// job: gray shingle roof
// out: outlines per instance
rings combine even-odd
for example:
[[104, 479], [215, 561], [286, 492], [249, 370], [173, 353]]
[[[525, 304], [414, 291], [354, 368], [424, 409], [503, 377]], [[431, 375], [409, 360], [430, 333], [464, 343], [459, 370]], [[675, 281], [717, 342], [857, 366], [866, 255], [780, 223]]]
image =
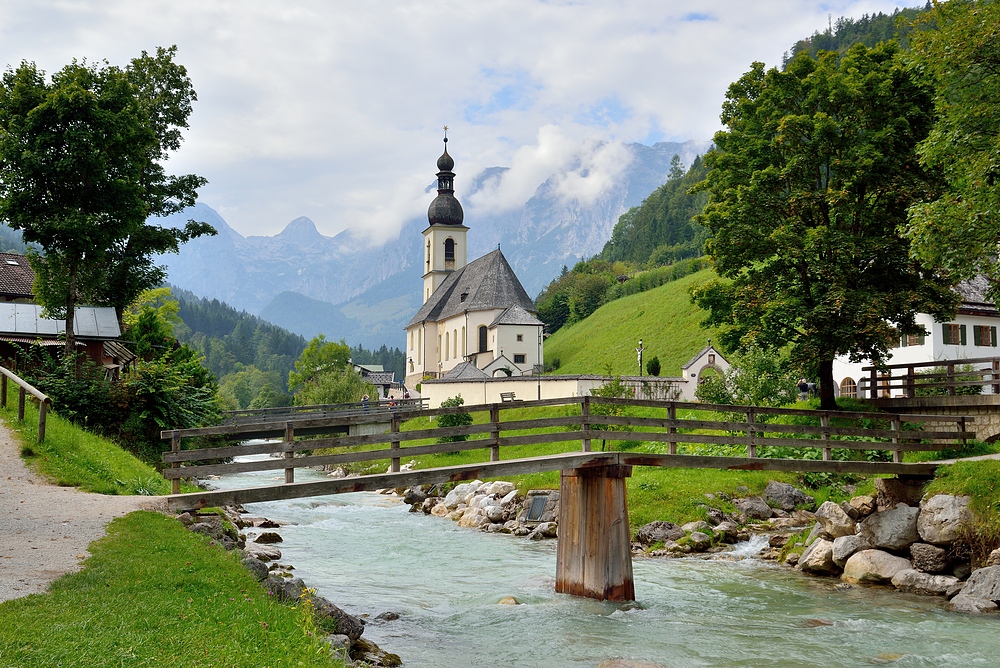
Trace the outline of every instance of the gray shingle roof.
[[473, 364], [469, 362], [461, 362], [442, 376], [442, 379], [455, 380], [479, 380], [489, 378], [488, 374], [479, 369]]
[[521, 306], [517, 304], [513, 304], [505, 309], [490, 325], [491, 328], [500, 325], [532, 325], [539, 326], [545, 324], [536, 317]]
[[418, 311], [407, 327], [426, 321], [439, 321], [468, 310], [473, 311], [504, 309], [512, 305], [518, 305], [530, 314], [536, 313], [533, 303], [499, 249], [497, 249], [450, 274]]
[[[34, 304], [6, 302], [0, 302], [0, 334], [11, 334], [15, 335], [53, 337], [65, 331], [65, 321], [43, 318], [41, 306]], [[106, 339], [118, 339], [121, 335], [115, 310], [111, 307], [94, 307], [87, 306], [75, 308], [74, 329], [76, 336], [83, 338]]]

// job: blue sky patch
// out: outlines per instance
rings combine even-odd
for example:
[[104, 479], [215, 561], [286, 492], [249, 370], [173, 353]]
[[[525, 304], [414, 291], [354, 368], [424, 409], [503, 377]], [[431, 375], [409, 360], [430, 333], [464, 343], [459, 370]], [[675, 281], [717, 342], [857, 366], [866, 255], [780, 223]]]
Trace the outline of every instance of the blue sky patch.
[[682, 18], [683, 21], [692, 22], [715, 21], [715, 17], [710, 14], [704, 13], [693, 12], [685, 15]]

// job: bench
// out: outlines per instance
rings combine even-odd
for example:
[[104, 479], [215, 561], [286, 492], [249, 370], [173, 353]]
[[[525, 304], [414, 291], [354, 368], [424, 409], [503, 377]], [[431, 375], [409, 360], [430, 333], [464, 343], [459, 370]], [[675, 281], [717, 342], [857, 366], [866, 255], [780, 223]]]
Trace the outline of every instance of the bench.
[[515, 392], [501, 392], [500, 395], [502, 402], [508, 402], [523, 401], [515, 398]]

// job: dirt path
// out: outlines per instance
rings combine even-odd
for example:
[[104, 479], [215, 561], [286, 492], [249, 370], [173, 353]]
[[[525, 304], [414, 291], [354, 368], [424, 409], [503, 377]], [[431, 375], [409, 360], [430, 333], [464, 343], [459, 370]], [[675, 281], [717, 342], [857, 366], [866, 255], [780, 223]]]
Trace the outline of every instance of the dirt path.
[[91, 542], [104, 535], [107, 524], [113, 519], [139, 509], [161, 509], [164, 505], [163, 501], [154, 497], [123, 497], [92, 494], [50, 484], [42, 477], [29, 470], [19, 456], [19, 446], [13, 438], [7, 425], [0, 422], [0, 601], [43, 592], [51, 582], [64, 574], [79, 570], [82, 559], [88, 556], [87, 547]]

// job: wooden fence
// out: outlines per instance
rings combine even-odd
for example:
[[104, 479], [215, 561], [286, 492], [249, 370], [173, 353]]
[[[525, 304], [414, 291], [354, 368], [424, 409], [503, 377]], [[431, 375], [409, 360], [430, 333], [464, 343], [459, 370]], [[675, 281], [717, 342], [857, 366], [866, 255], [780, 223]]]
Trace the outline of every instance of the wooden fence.
[[1000, 357], [984, 357], [956, 360], [944, 360], [921, 363], [887, 365], [883, 367], [863, 367], [862, 371], [868, 374], [859, 388], [859, 396], [875, 399], [881, 396], [887, 397], [893, 394], [893, 390], [902, 390], [907, 397], [912, 398], [922, 391], [928, 394], [945, 394], [952, 396], [961, 393], [980, 394], [986, 387], [992, 394], [1000, 394]]
[[[161, 437], [171, 441], [171, 451], [163, 453], [164, 477], [172, 481], [175, 495], [183, 478], [267, 470], [285, 470], [285, 483], [294, 483], [295, 468], [329, 466], [388, 460], [390, 473], [400, 472], [400, 459], [467, 450], [489, 450], [489, 462], [500, 462], [502, 449], [535, 444], [553, 444], [563, 451], [591, 452], [595, 440], [654, 444], [644, 451], [622, 455], [624, 464], [655, 466], [875, 473], [933, 472], [933, 465], [902, 463], [904, 451], [941, 451], [946, 443], [963, 442], [975, 436], [965, 428], [971, 417], [820, 411], [594, 397], [585, 397], [443, 408], [392, 414], [386, 434], [342, 435], [346, 427], [371, 422], [371, 416], [357, 415], [226, 425], [194, 429], [162, 431]], [[478, 424], [402, 430], [403, 423], [418, 417], [430, 418], [459, 413], [488, 413], [488, 419]], [[745, 458], [678, 453], [679, 445], [734, 445], [744, 450]], [[893, 462], [834, 461], [833, 449], [880, 450], [890, 454]], [[212, 437], [238, 442], [256, 438], [273, 440], [182, 450], [183, 438]], [[762, 457], [771, 446], [815, 449], [815, 460]], [[560, 469], [570, 465], [552, 454], [537, 458], [537, 469], [526, 463], [516, 471]], [[569, 416], [526, 418], [532, 408], [579, 406]], [[955, 431], [923, 430], [922, 423], [930, 421], [955, 422]], [[274, 455], [261, 461], [204, 463], [256, 454]], [[464, 436], [472, 440], [440, 443], [425, 441]], [[628, 415], [636, 410], [655, 411], [659, 416]], [[504, 412], [517, 411], [513, 419], [501, 420]], [[796, 419], [800, 423], [775, 422], [780, 417]], [[857, 426], [860, 421], [872, 421], [872, 426]], [[333, 450], [322, 454], [311, 454], [318, 449]], [[420, 470], [407, 478], [420, 479]]]
[[333, 418], [362, 415], [381, 414], [391, 415], [395, 411], [403, 412], [421, 410], [426, 407], [428, 400], [417, 398], [345, 403], [254, 409], [246, 409], [223, 412], [223, 424], [245, 425], [272, 422], [283, 422], [291, 420]]
[[18, 420], [23, 422], [24, 418], [26, 395], [30, 394], [39, 401], [39, 412], [38, 435], [37, 439], [39, 443], [44, 441], [47, 413], [51, 402], [50, 398], [9, 370], [4, 367], [0, 366], [0, 399], [0, 405], [7, 407], [8, 378], [19, 386], [18, 411]]

